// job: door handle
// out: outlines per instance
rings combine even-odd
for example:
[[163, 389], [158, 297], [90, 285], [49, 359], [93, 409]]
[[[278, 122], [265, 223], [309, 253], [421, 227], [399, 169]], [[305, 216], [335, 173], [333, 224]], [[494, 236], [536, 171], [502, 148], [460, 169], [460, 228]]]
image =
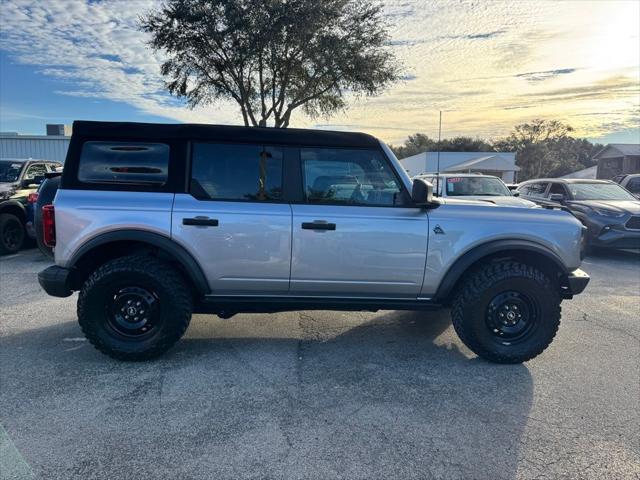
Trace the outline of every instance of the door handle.
[[336, 230], [336, 223], [329, 223], [325, 221], [316, 221], [312, 222], [302, 222], [302, 229], [317, 230]]
[[186, 226], [200, 226], [215, 227], [219, 225], [219, 221], [216, 219], [211, 219], [207, 217], [196, 217], [194, 218], [183, 218], [182, 224]]

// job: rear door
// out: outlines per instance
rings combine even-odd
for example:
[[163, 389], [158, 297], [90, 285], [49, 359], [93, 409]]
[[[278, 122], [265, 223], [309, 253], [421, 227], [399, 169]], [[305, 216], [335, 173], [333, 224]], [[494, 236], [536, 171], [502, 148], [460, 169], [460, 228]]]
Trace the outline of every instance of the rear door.
[[364, 149], [301, 148], [300, 153], [301, 171], [304, 201], [293, 205], [291, 285], [291, 295], [333, 297], [416, 298], [421, 289], [424, 274], [428, 232], [428, 216], [424, 210], [412, 206], [404, 186], [380, 151]]
[[283, 163], [286, 149], [274, 146], [194, 142], [192, 146], [192, 155], [189, 194], [176, 194], [172, 217], [172, 237], [192, 254], [200, 264], [215, 295], [266, 295], [287, 293], [289, 286], [291, 247], [291, 206], [283, 200]]

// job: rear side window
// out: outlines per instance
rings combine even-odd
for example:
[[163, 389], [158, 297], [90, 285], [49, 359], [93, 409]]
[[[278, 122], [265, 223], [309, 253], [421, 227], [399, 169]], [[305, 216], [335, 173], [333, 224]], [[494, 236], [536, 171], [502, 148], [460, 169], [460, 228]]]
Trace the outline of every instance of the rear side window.
[[533, 183], [528, 185], [528, 191], [527, 195], [533, 197], [544, 197], [544, 195], [548, 185], [548, 183]]
[[283, 195], [283, 150], [276, 147], [255, 145], [212, 144], [206, 143], [194, 143], [193, 148], [191, 183], [190, 193], [197, 198], [207, 200], [280, 201]]
[[168, 144], [158, 143], [118, 142], [91, 141], [84, 144], [81, 153], [78, 172], [78, 178], [81, 182], [90, 183], [105, 183], [151, 185], [163, 185], [167, 182], [170, 150]]

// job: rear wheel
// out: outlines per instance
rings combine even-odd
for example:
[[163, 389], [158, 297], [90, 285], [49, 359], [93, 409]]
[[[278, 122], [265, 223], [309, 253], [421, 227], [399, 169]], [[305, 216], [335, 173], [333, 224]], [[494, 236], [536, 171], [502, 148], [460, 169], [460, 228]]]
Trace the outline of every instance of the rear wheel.
[[98, 350], [114, 358], [125, 360], [147, 360], [162, 354], [181, 338], [188, 326], [192, 312], [192, 297], [181, 274], [169, 265], [151, 256], [135, 255], [112, 260], [98, 268], [84, 283], [78, 299], [78, 317], [81, 328], [88, 339]]
[[452, 319], [455, 330], [461, 339], [474, 353], [487, 360], [498, 363], [519, 363], [529, 360], [542, 353], [552, 341], [559, 327], [561, 298], [555, 285], [544, 273], [534, 267], [524, 264], [512, 261], [486, 264], [475, 271], [465, 280], [454, 298], [452, 308]]
[[21, 247], [24, 241], [25, 235], [25, 230], [23, 225], [19, 218], [12, 214], [4, 213], [6, 214], [0, 214], [0, 254], [7, 254], [16, 253]]

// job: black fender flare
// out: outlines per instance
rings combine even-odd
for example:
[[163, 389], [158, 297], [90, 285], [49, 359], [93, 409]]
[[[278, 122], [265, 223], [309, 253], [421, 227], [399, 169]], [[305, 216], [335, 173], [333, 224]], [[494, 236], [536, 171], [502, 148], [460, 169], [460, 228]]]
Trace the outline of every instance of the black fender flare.
[[564, 276], [570, 273], [558, 255], [546, 247], [533, 241], [516, 239], [511, 240], [497, 240], [488, 242], [477, 246], [471, 249], [458, 258], [449, 269], [441, 282], [434, 299], [436, 301], [442, 301], [448, 297], [459, 280], [466, 270], [481, 259], [503, 251], [522, 251], [535, 253], [543, 256], [553, 263]]
[[27, 212], [25, 205], [17, 200], [10, 199], [0, 202], [0, 213], [6, 213], [5, 210], [8, 209], [16, 209], [20, 210], [22, 216], [20, 219], [24, 224], [25, 220], [26, 222]]
[[79, 248], [73, 255], [68, 265], [72, 269], [78, 262], [83, 257], [89, 252], [98, 247], [115, 242], [127, 241], [138, 242], [148, 244], [163, 250], [180, 264], [195, 286], [199, 294], [205, 295], [210, 293], [210, 289], [206, 278], [200, 266], [190, 253], [186, 249], [169, 238], [160, 234], [142, 230], [128, 229], [104, 233], [97, 236], [88, 241]]

